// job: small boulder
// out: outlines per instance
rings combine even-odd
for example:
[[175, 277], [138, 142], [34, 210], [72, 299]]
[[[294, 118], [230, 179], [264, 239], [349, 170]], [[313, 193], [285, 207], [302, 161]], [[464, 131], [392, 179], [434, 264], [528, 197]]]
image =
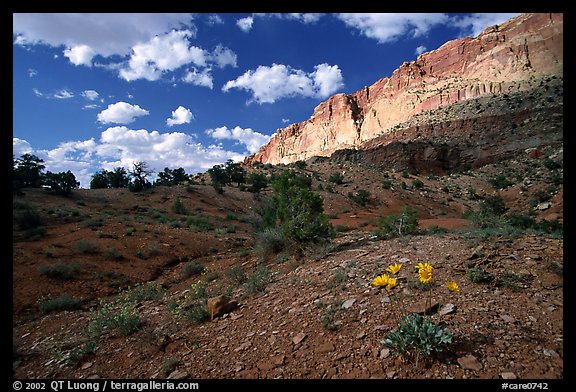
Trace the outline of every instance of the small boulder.
[[216, 317], [219, 317], [223, 315], [232, 311], [238, 307], [238, 301], [231, 301], [229, 297], [225, 295], [220, 295], [215, 297], [210, 298], [207, 300], [206, 309], [212, 320]]

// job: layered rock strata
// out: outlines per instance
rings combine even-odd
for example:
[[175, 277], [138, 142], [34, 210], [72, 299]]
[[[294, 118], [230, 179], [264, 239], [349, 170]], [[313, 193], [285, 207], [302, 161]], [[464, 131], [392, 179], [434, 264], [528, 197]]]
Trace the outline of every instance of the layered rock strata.
[[[317, 106], [309, 119], [278, 130], [272, 139], [256, 153], [246, 159], [246, 163], [259, 162], [277, 164], [309, 159], [314, 156], [329, 156], [339, 150], [364, 148], [365, 143], [376, 138], [400, 139], [399, 132], [403, 125], [415, 118], [425, 122], [425, 117], [417, 115], [457, 104], [481, 98], [491, 98], [521, 92], [528, 93], [553, 75], [562, 81], [563, 73], [563, 14], [536, 13], [520, 15], [500, 25], [487, 28], [475, 38], [468, 37], [448, 42], [436, 50], [422, 54], [414, 61], [404, 63], [388, 77], [382, 78], [375, 83], [352, 94], [336, 94]], [[404, 137], [411, 137], [411, 132], [404, 132]]]

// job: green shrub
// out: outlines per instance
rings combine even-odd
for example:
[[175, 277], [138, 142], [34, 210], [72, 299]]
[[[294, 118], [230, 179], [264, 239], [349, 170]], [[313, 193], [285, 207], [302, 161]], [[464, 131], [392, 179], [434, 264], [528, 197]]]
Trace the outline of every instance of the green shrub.
[[204, 270], [204, 266], [202, 264], [194, 262], [189, 262], [184, 265], [183, 273], [182, 274], [184, 278], [191, 277], [189, 276], [201, 274]]
[[245, 272], [240, 265], [232, 265], [224, 274], [235, 282], [239, 284], [243, 284], [247, 281], [247, 277]]
[[264, 260], [266, 260], [273, 255], [277, 254], [283, 250], [288, 246], [288, 242], [284, 236], [281, 230], [277, 228], [268, 228], [263, 231], [257, 234], [255, 246], [255, 250], [258, 255]]
[[162, 298], [164, 295], [164, 290], [159, 283], [151, 282], [147, 282], [145, 283], [138, 283], [133, 287], [129, 287], [124, 294], [125, 300], [131, 302], [138, 302], [144, 300], [149, 300]]
[[264, 291], [269, 282], [271, 274], [269, 270], [265, 266], [261, 265], [257, 270], [257, 271], [252, 274], [247, 278], [246, 286], [248, 293], [255, 293]]
[[188, 214], [188, 211], [185, 205], [181, 200], [179, 197], [177, 197], [172, 206], [172, 211], [177, 214], [186, 215]]
[[199, 231], [208, 231], [213, 229], [213, 226], [206, 215], [202, 214], [199, 214], [192, 216], [187, 219], [186, 224], [190, 229], [195, 229]]
[[42, 225], [42, 220], [38, 212], [30, 207], [28, 208], [19, 208], [13, 210], [13, 222], [14, 226], [21, 230], [35, 229]]
[[343, 183], [344, 182], [344, 178], [342, 174], [339, 172], [335, 172], [330, 175], [328, 181], [335, 184], [339, 185]]
[[424, 185], [424, 184], [421, 180], [417, 179], [413, 179], [415, 180], [412, 180], [412, 186], [417, 189], [421, 189]]
[[383, 188], [386, 189], [390, 189], [392, 186], [392, 181], [388, 179], [385, 179], [383, 182]]
[[370, 200], [370, 192], [364, 189], [359, 189], [355, 194], [351, 192], [348, 193], [348, 198], [360, 205], [362, 206], [366, 206], [366, 205]]
[[466, 275], [471, 282], [476, 283], [486, 283], [490, 282], [494, 279], [493, 275], [484, 270], [481, 266], [477, 265], [466, 269]]
[[209, 315], [206, 309], [206, 305], [208, 297], [207, 288], [208, 282], [201, 280], [192, 284], [190, 290], [185, 294], [184, 298], [180, 301], [170, 305], [170, 307], [176, 318], [189, 320], [196, 324], [198, 324], [208, 319]]
[[272, 180], [273, 193], [271, 205], [265, 209], [262, 215], [265, 227], [279, 227], [284, 237], [300, 245], [311, 242], [320, 242], [333, 237], [336, 233], [324, 213], [322, 197], [311, 191], [311, 178], [304, 176], [298, 176], [292, 171], [283, 171]]
[[44, 275], [51, 279], [61, 280], [65, 281], [70, 280], [76, 277], [78, 273], [80, 268], [77, 263], [67, 264], [61, 262], [56, 264], [50, 265], [43, 265], [39, 267], [39, 272]]
[[71, 296], [67, 294], [61, 294], [59, 298], [54, 298], [49, 294], [48, 296], [40, 298], [37, 303], [40, 313], [47, 313], [52, 311], [65, 310], [75, 310], [80, 308], [81, 304], [81, 299]]
[[74, 248], [76, 252], [83, 254], [93, 254], [98, 252], [98, 247], [89, 241], [85, 239], [80, 239], [75, 243]]
[[386, 217], [380, 217], [378, 221], [378, 227], [377, 235], [382, 238], [389, 239], [397, 237], [416, 233], [418, 228], [418, 223], [417, 212], [412, 207], [405, 205], [403, 207], [400, 215], [392, 214]]
[[112, 329], [116, 330], [122, 335], [129, 335], [139, 329], [141, 325], [141, 321], [136, 303], [125, 300], [119, 300], [112, 302], [100, 302], [100, 308], [96, 310], [91, 310], [91, 316], [88, 329], [91, 334], [96, 336], [100, 335], [106, 331]]
[[170, 357], [165, 359], [162, 361], [162, 373], [166, 376], [168, 376], [171, 372], [175, 370], [175, 369], [181, 362], [178, 358], [174, 357]]
[[106, 258], [117, 261], [121, 260], [125, 257], [115, 248], [109, 248], [104, 251], [104, 254]]
[[307, 165], [305, 161], [300, 160], [293, 162], [293, 164], [292, 165], [297, 168], [302, 169], [306, 168]]
[[88, 219], [80, 223], [80, 226], [84, 228], [89, 228], [94, 229], [100, 227], [102, 227], [104, 224], [102, 219], [98, 218], [99, 219]]
[[339, 324], [337, 320], [336, 321], [336, 316], [338, 312], [341, 307], [342, 301], [334, 299], [332, 304], [327, 305], [323, 302], [318, 302], [318, 306], [323, 310], [319, 318], [324, 328], [331, 331], [335, 331], [339, 328]]
[[501, 174], [496, 176], [489, 179], [488, 182], [496, 189], [504, 189], [514, 184], [514, 183], [509, 180], [508, 179], [505, 175]]

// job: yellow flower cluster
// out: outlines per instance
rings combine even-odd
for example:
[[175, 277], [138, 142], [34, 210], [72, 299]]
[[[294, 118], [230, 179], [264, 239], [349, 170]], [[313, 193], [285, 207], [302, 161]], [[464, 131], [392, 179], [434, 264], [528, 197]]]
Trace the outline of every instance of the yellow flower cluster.
[[446, 285], [449, 290], [456, 293], [460, 291], [460, 289], [458, 285], [455, 281], [448, 281], [450, 282], [446, 282]]
[[[415, 267], [418, 271], [418, 277], [420, 282], [425, 283], [431, 283], [433, 276], [433, 265], [427, 262], [423, 263], [419, 262]], [[388, 291], [397, 285], [397, 278], [392, 278], [385, 274], [382, 275], [378, 276], [372, 281], [372, 285], [378, 287], [385, 286]], [[397, 274], [402, 269], [402, 264], [396, 263], [386, 268], [386, 271], [393, 275]], [[456, 293], [460, 292], [459, 285], [454, 281], [447, 281], [446, 286], [450, 292]]]
[[373, 280], [372, 284], [375, 286], [386, 286], [386, 289], [389, 290], [396, 286], [397, 282], [397, 279], [388, 277], [386, 274], [382, 274], [384, 275], [378, 276]]
[[432, 278], [433, 266], [429, 263], [420, 263], [414, 267], [418, 269], [418, 275], [419, 281], [423, 283], [427, 283], [431, 282]]

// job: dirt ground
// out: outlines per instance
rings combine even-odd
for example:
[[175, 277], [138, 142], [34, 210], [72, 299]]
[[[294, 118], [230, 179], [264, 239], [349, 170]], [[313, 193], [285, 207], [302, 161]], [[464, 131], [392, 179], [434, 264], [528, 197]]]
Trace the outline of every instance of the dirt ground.
[[[313, 190], [321, 189], [325, 211], [338, 233], [331, 245], [306, 249], [302, 259], [287, 251], [264, 257], [255, 245], [257, 235], [252, 224], [270, 189], [258, 196], [229, 186], [221, 196], [208, 185], [160, 187], [139, 194], [124, 189], [78, 190], [68, 199], [40, 189], [25, 189], [25, 196], [14, 196], [15, 208], [23, 203], [39, 211], [46, 233], [31, 237], [14, 228], [13, 253], [13, 377], [21, 379], [59, 378], [326, 379], [563, 379], [564, 347], [563, 340], [563, 237], [530, 232], [489, 235], [472, 230], [472, 223], [461, 214], [479, 209], [480, 197], [500, 192], [509, 211], [525, 212], [537, 193], [550, 190], [549, 205], [536, 205], [536, 218], [563, 221], [563, 184], [551, 190], [543, 160], [522, 156], [507, 169], [500, 164], [489, 165], [467, 175], [426, 176], [388, 172], [343, 162], [317, 162], [301, 171], [313, 175]], [[433, 322], [445, 322], [454, 339], [440, 354], [410, 362], [380, 342], [396, 327], [402, 315], [421, 310], [427, 300], [437, 305], [429, 316]], [[141, 323], [136, 331], [126, 335], [110, 328], [93, 340], [88, 333], [89, 325], [103, 305], [145, 282], [152, 282], [163, 289], [159, 297], [138, 300], [136, 307]], [[227, 293], [239, 306], [223, 316], [197, 324], [175, 316], [174, 308], [200, 279], [206, 281], [209, 297]], [[375, 235], [379, 217], [399, 212], [403, 205], [411, 205], [418, 213], [420, 234], [385, 240]], [[228, 272], [235, 265], [250, 275], [264, 264], [271, 276], [263, 291], [252, 292]], [[401, 264], [397, 287], [389, 291], [370, 284], [393, 263]], [[42, 302], [65, 294], [81, 301], [73, 310], [40, 311]], [[488, 180], [508, 170], [523, 174], [524, 179], [498, 192]], [[416, 264], [429, 261], [434, 267], [434, 279], [429, 291], [417, 283]], [[363, 188], [371, 193], [366, 207], [355, 203], [346, 196]], [[330, 184], [326, 179], [335, 171], [344, 172], [344, 184]], [[468, 271], [475, 266], [485, 273], [485, 281], [473, 281]], [[186, 205], [187, 214], [176, 214], [171, 208], [178, 197]], [[444, 286], [447, 280], [457, 281], [461, 292], [453, 294]], [[191, 263], [205, 267], [204, 272], [190, 272]], [[424, 182], [422, 187], [413, 185], [416, 178]]]

